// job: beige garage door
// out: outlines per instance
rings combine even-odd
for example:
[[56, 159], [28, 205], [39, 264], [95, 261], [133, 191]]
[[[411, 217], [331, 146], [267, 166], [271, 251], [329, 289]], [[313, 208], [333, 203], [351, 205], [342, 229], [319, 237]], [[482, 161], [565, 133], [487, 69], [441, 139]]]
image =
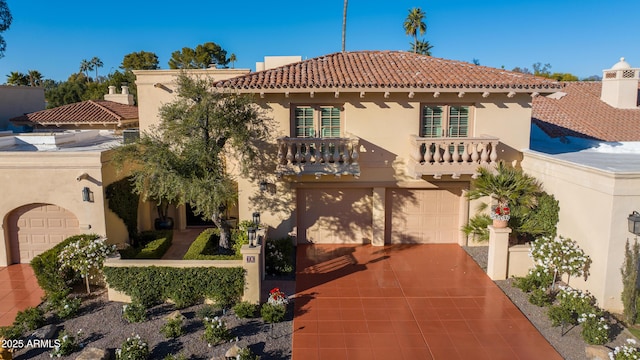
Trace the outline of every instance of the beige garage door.
[[11, 259], [11, 263], [29, 263], [32, 258], [45, 251], [72, 235], [80, 234], [79, 223], [75, 215], [65, 209], [54, 205], [44, 204], [31, 204], [14, 210], [9, 217], [9, 231], [10, 237]]
[[437, 189], [388, 189], [386, 194], [387, 226], [387, 234], [386, 239], [392, 243], [457, 243], [460, 230], [459, 218], [460, 198], [463, 188], [452, 188], [447, 190]]
[[371, 189], [298, 189], [298, 243], [305, 243], [345, 244], [352, 243], [371, 243], [372, 231]]

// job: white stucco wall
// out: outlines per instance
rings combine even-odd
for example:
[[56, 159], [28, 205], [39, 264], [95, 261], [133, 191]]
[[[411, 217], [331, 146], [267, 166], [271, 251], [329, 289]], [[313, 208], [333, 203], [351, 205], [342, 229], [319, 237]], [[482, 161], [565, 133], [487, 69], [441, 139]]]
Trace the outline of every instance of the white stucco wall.
[[23, 86], [16, 86], [0, 85], [0, 130], [4, 130], [8, 128], [9, 124], [9, 119], [15, 117], [28, 113], [39, 111], [45, 109], [45, 104], [44, 89], [39, 87]]
[[615, 172], [560, 159], [553, 156], [535, 152], [525, 152], [522, 164], [524, 170], [541, 181], [545, 190], [559, 200], [560, 212], [560, 220], [558, 226], [558, 234], [576, 241], [592, 260], [589, 278], [586, 282], [580, 279], [571, 279], [571, 286], [589, 290], [598, 300], [599, 306], [610, 311], [622, 312], [622, 304], [620, 298], [622, 287], [620, 269], [624, 260], [624, 247], [627, 240], [633, 241], [634, 235], [628, 232], [627, 217], [632, 211], [640, 209], [640, 171]]

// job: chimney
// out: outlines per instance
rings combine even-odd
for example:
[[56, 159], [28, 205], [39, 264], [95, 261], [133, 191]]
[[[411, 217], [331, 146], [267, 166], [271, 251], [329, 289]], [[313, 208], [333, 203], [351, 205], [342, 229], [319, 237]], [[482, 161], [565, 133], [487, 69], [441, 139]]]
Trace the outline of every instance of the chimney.
[[116, 94], [115, 92], [116, 86], [109, 86], [109, 93], [104, 96], [104, 100], [115, 102], [127, 105], [134, 105], [134, 99], [133, 95], [129, 93], [129, 88], [130, 87], [123, 85], [121, 89], [121, 94]]
[[620, 61], [614, 65], [611, 69], [603, 70], [601, 100], [615, 108], [622, 109], [638, 109], [638, 83], [640, 72], [640, 68], [633, 68], [626, 62], [624, 58], [620, 58]]

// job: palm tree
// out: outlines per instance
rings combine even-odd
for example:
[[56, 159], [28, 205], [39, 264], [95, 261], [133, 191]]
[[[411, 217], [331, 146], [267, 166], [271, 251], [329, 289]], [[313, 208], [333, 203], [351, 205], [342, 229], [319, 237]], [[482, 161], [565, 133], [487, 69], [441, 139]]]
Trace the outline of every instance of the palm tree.
[[233, 53], [232, 53], [229, 58], [229, 62], [231, 62], [232, 66], [232, 68], [235, 68], [234, 64], [237, 60], [236, 55]]
[[346, 28], [347, 14], [348, 0], [344, 0], [343, 12], [343, 16], [342, 35], [342, 52], [345, 52], [346, 36]]
[[96, 72], [96, 74], [95, 81], [98, 82], [98, 68], [103, 67], [103, 62], [97, 57], [93, 57], [90, 62], [93, 70], [94, 68]]
[[406, 34], [414, 37], [414, 53], [417, 53], [418, 38], [418, 33], [422, 35], [426, 34], [427, 26], [424, 21], [426, 14], [419, 8], [414, 8], [409, 10], [409, 13], [404, 23], [404, 27]]
[[503, 161], [499, 161], [494, 172], [486, 168], [482, 167], [478, 169], [479, 176], [472, 182], [472, 189], [467, 192], [467, 197], [472, 200], [479, 199], [483, 197], [488, 196], [495, 200], [500, 207], [523, 207], [532, 208], [536, 206], [538, 196], [542, 190], [539, 182], [534, 178], [520, 170], [507, 165]]
[[14, 71], [7, 75], [7, 84], [10, 85], [18, 86], [23, 85], [28, 85], [29, 83], [26, 75], [20, 72]]
[[30, 70], [29, 69], [27, 77], [28, 75], [29, 85], [32, 86], [41, 86], [43, 80], [42, 75], [39, 71], [35, 70]]
[[434, 47], [427, 41], [417, 40], [417, 44], [411, 43], [410, 44], [411, 48], [413, 48], [415, 53], [431, 56], [431, 52], [430, 50]]
[[94, 68], [92, 64], [89, 60], [84, 59], [81, 61], [80, 68], [80, 72], [83, 72], [88, 80], [88, 72], [93, 70], [93, 68]]

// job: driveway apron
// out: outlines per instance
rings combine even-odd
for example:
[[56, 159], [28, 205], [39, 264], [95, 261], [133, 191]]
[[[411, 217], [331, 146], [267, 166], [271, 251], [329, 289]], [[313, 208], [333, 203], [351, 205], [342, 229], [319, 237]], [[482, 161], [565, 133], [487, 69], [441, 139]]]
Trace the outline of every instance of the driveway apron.
[[293, 360], [338, 359], [477, 359], [541, 359], [550, 360], [562, 358], [521, 312], [460, 246], [447, 244], [405, 245], [400, 244], [381, 247], [366, 245], [298, 245], [297, 251], [296, 295], [294, 309]]
[[7, 326], [12, 324], [18, 311], [22, 311], [29, 307], [34, 307], [40, 304], [44, 291], [39, 287], [31, 266], [28, 264], [17, 264], [6, 267], [0, 267], [0, 326]]

